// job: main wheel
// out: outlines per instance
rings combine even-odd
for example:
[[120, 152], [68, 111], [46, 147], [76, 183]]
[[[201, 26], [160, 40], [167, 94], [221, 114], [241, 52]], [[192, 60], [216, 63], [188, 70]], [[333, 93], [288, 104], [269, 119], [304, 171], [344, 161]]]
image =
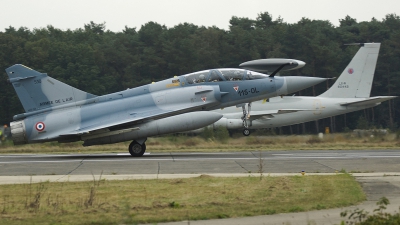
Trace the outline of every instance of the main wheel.
[[129, 146], [129, 153], [134, 157], [140, 157], [145, 153], [146, 147], [145, 143], [141, 144], [137, 143], [139, 142], [134, 141], [133, 140]]
[[250, 130], [248, 129], [244, 129], [243, 132], [244, 137], [245, 136], [249, 136], [250, 134]]

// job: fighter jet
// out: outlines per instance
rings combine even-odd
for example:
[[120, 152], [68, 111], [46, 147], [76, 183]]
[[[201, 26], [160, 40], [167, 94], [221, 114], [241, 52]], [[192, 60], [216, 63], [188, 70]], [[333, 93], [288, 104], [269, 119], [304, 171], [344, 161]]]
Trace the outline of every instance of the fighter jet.
[[[265, 100], [255, 102], [249, 105], [251, 109], [243, 114], [241, 109], [234, 107], [230, 107], [213, 111], [223, 114], [223, 118], [209, 126], [214, 127], [223, 126], [230, 130], [237, 129], [243, 129], [243, 134], [247, 137], [250, 133], [249, 129], [271, 128], [290, 125], [307, 122], [360, 110], [376, 106], [382, 102], [398, 97], [396, 96], [382, 96], [370, 97], [371, 88], [380, 47], [380, 43], [364, 43], [358, 44], [360, 48], [349, 64], [344, 70], [330, 89], [317, 97], [291, 96], [276, 97]], [[244, 64], [259, 70], [260, 63], [252, 61]], [[201, 128], [193, 132], [202, 132]]]
[[[76, 89], [49, 76], [22, 65], [16, 64], [6, 69], [8, 80], [13, 86], [26, 112], [14, 116], [14, 122], [10, 122], [12, 138], [15, 145], [56, 141], [61, 143], [79, 141], [83, 141], [84, 146], [108, 144], [132, 140], [128, 148], [131, 155], [137, 157], [143, 155], [146, 149], [145, 141], [151, 136], [193, 130], [209, 125], [219, 120], [223, 115], [208, 110], [231, 106], [295, 92], [314, 85], [326, 80], [325, 78], [305, 77], [276, 77], [242, 69], [211, 69], [183, 75], [146, 85], [102, 96], [98, 96]], [[294, 60], [288, 60], [283, 63], [293, 66], [300, 65], [304, 62]]]

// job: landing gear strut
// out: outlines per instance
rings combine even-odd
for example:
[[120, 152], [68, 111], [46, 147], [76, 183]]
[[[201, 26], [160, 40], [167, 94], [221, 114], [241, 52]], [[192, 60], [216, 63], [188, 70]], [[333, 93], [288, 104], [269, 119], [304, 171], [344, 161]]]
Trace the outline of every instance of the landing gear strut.
[[251, 107], [251, 103], [248, 103], [248, 109], [247, 111], [244, 103], [242, 106], [243, 116], [241, 118], [243, 122], [243, 128], [244, 126], [243, 135], [245, 136], [249, 136], [250, 134], [250, 129], [249, 131], [248, 127], [251, 126], [250, 115]]
[[145, 141], [148, 139], [144, 139], [144, 141], [142, 140], [137, 140], [139, 141], [134, 140], [130, 143], [129, 148], [129, 153], [134, 157], [142, 157], [146, 150], [146, 146]]

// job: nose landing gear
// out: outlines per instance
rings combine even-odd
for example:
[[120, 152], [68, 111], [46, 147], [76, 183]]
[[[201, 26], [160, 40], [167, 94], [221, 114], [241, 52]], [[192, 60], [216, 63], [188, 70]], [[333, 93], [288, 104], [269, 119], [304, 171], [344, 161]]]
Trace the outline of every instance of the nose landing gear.
[[248, 110], [246, 110], [246, 106], [244, 103], [242, 106], [243, 116], [241, 118], [243, 122], [243, 128], [244, 126], [243, 135], [245, 136], [249, 136], [250, 134], [250, 129], [249, 131], [248, 127], [251, 126], [250, 114], [251, 108], [251, 103], [252, 102], [248, 103]]

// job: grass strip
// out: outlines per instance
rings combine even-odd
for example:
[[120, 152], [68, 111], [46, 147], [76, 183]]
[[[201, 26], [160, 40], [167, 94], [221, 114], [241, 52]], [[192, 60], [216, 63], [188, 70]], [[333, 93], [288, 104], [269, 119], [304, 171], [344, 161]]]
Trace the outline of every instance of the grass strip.
[[252, 177], [230, 178], [218, 178], [207, 176], [201, 176], [197, 178], [179, 179], [132, 180], [112, 181], [101, 179], [90, 182], [64, 182], [11, 185], [0, 185], [0, 224], [120, 224], [153, 223], [172, 221], [193, 220], [239, 217], [314, 210], [352, 205], [366, 199], [359, 184], [348, 173], [329, 176]]

